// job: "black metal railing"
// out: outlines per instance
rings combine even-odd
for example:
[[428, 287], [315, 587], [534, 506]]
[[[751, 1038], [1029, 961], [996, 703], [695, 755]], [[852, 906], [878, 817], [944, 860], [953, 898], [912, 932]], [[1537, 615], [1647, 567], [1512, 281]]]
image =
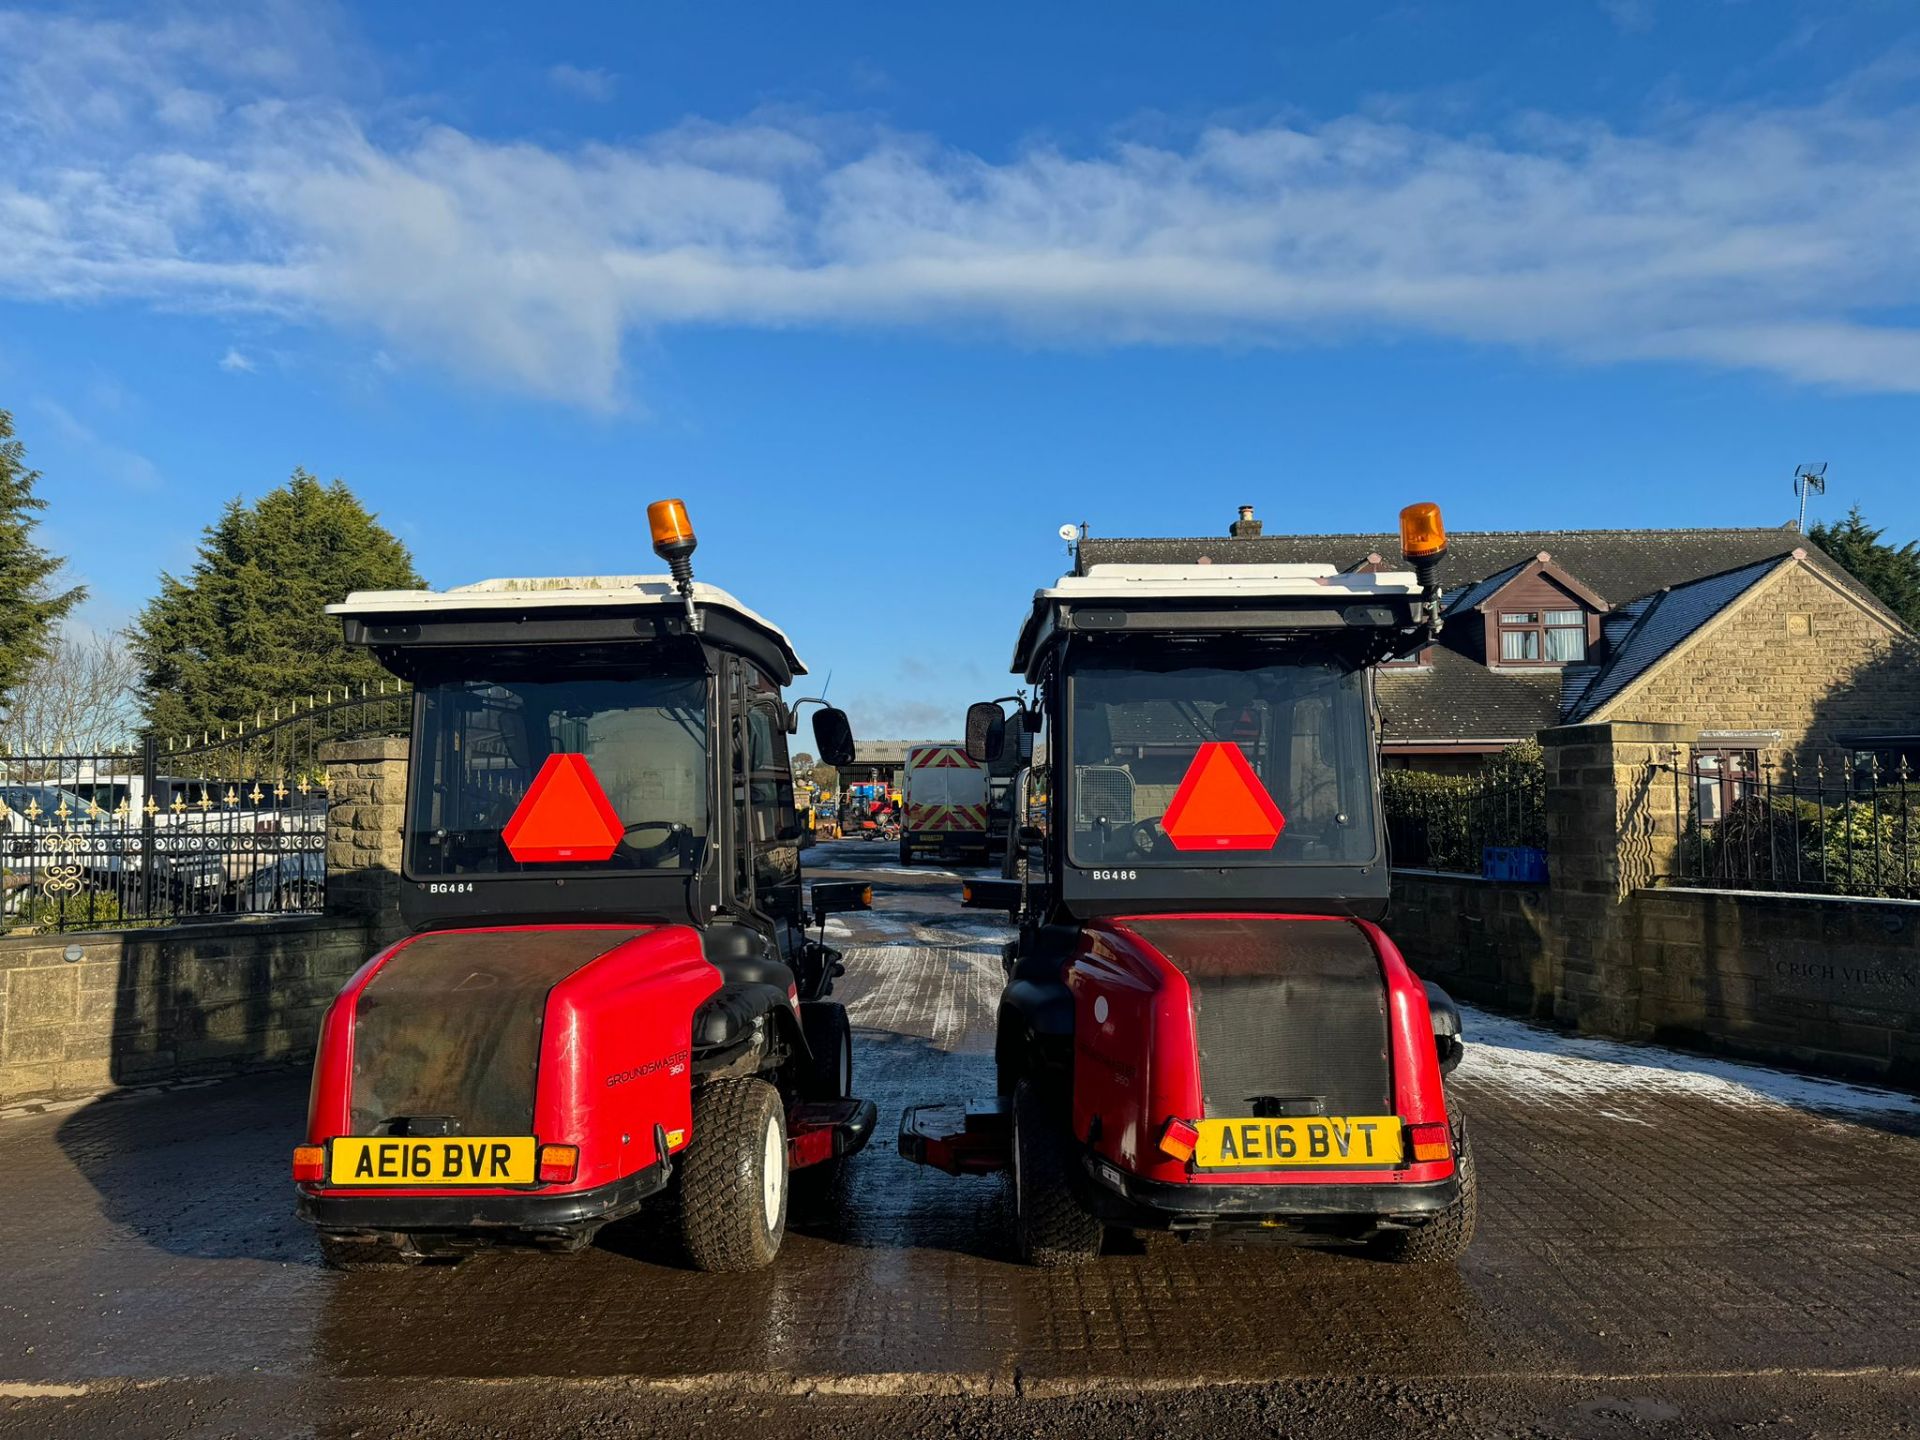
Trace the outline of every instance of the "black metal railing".
[[1391, 862], [1395, 868], [1424, 869], [1515, 880], [1544, 880], [1547, 845], [1544, 772], [1536, 765], [1503, 765], [1478, 774], [1437, 775], [1414, 771], [1389, 771], [1384, 773], [1382, 795]]
[[1671, 877], [1676, 883], [1769, 891], [1920, 899], [1920, 777], [1904, 756], [1885, 761], [1874, 755], [1763, 760], [1747, 755], [1676, 752], [1669, 766], [1680, 833]]
[[0, 756], [0, 923], [7, 929], [47, 932], [147, 927], [218, 915], [316, 912], [325, 909], [328, 781], [318, 752], [329, 741], [406, 731], [411, 694], [391, 684], [303, 701], [260, 723], [169, 745], [149, 736], [138, 749], [102, 754]]

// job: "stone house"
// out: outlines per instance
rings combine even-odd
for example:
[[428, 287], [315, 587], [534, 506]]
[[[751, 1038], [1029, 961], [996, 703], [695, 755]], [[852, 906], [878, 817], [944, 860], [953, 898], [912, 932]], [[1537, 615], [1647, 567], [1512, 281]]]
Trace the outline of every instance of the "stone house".
[[[1500, 749], [1549, 727], [1618, 721], [1679, 723], [1692, 738], [1695, 765], [1734, 784], [1764, 759], [1848, 756], [1920, 764], [1920, 640], [1863, 587], [1792, 527], [1779, 528], [1460, 533], [1452, 536], [1443, 569], [1445, 626], [1435, 643], [1382, 668], [1378, 685], [1388, 765], [1444, 772], [1471, 770]], [[1399, 568], [1397, 536], [1387, 534], [1265, 535], [1246, 506], [1226, 538], [1088, 539], [1079, 545], [1079, 570], [1103, 563], [1330, 563], [1349, 571]]]

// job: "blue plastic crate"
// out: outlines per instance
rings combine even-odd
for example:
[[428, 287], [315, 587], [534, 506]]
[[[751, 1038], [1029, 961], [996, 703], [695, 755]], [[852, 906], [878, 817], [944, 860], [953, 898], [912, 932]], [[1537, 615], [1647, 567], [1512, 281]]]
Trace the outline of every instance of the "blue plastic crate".
[[1529, 883], [1545, 883], [1548, 879], [1546, 850], [1538, 847], [1524, 846], [1490, 846], [1483, 848], [1483, 877], [1490, 880]]

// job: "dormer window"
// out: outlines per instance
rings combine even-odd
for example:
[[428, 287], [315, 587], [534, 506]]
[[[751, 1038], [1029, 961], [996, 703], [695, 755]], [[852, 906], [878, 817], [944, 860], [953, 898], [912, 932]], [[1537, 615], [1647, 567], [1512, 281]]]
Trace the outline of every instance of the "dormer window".
[[1566, 664], [1584, 660], [1587, 652], [1588, 613], [1579, 609], [1497, 612], [1500, 662], [1504, 664]]

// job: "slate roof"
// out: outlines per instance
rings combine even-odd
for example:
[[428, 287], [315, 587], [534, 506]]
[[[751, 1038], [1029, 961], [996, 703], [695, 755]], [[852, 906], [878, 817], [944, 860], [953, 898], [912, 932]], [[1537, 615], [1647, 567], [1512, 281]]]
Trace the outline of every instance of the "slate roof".
[[1638, 612], [1629, 624], [1615, 623], [1616, 638], [1609, 636], [1607, 657], [1564, 714], [1564, 723], [1579, 723], [1592, 716], [1716, 616], [1738, 600], [1786, 561], [1765, 560], [1668, 589], [1634, 607]]
[[1484, 741], [1502, 744], [1533, 736], [1539, 730], [1557, 724], [1561, 674], [1549, 668], [1494, 670], [1438, 644], [1428, 652], [1430, 665], [1417, 668], [1387, 667], [1377, 672], [1376, 682], [1386, 744]]
[[[1894, 619], [1881, 603], [1804, 536], [1791, 527], [1716, 529], [1462, 532], [1451, 535], [1440, 580], [1450, 591], [1524, 564], [1545, 550], [1561, 568], [1616, 607], [1650, 593], [1805, 548], [1810, 562], [1885, 618]], [[1344, 569], [1364, 563], [1368, 554], [1378, 554], [1398, 568], [1398, 533], [1347, 533], [1315, 535], [1276, 535], [1250, 539], [1204, 538], [1087, 539], [1078, 548], [1080, 570], [1096, 563], [1194, 563], [1204, 555], [1214, 563], [1330, 563]]]
[[1444, 613], [1449, 616], [1471, 609], [1483, 603], [1516, 577], [1527, 562], [1522, 560], [1491, 575], [1467, 585], [1450, 589], [1445, 596]]

